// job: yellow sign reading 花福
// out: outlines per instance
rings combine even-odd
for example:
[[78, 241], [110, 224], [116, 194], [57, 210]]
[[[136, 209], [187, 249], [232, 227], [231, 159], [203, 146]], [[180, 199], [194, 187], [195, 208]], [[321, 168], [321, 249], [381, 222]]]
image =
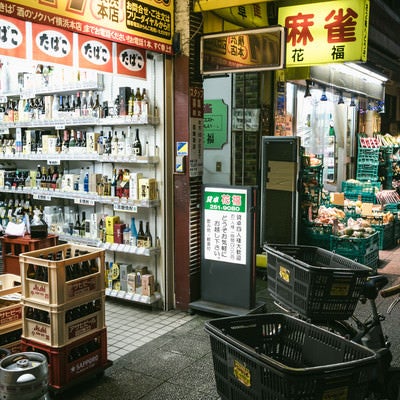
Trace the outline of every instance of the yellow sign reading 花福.
[[278, 23], [287, 28], [286, 46], [286, 67], [307, 66], [330, 63], [341, 63], [351, 61], [366, 61], [367, 57], [368, 31], [370, 5], [368, 0], [342, 0], [283, 7], [279, 8]]

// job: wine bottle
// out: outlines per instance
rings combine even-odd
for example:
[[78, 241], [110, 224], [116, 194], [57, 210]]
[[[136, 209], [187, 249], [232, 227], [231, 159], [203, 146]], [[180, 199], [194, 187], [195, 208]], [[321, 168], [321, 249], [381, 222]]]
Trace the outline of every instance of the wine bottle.
[[141, 142], [139, 136], [139, 130], [140, 129], [136, 128], [136, 134], [135, 139], [133, 143], [133, 154], [136, 156], [141, 156], [142, 154], [142, 147]]

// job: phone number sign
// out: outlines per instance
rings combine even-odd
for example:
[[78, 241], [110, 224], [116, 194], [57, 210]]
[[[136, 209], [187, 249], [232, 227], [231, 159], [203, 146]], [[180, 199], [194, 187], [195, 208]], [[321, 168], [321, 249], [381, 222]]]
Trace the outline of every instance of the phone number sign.
[[247, 191], [235, 188], [230, 189], [226, 188], [222, 189], [218, 188], [206, 188], [204, 192], [204, 244], [204, 259], [240, 264], [246, 264], [247, 223]]

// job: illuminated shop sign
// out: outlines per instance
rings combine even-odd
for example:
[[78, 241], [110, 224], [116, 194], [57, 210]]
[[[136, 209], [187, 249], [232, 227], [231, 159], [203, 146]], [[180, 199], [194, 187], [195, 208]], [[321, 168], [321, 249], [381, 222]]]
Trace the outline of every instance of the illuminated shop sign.
[[216, 0], [194, 0], [194, 11], [196, 12], [214, 10], [218, 9], [234, 7], [238, 6], [238, 7], [249, 4], [263, 3], [275, 0]]
[[341, 63], [351, 61], [366, 61], [367, 57], [368, 30], [370, 5], [368, 0], [348, 0], [344, 1], [333, 1], [292, 6], [279, 8], [278, 23], [287, 28], [286, 47], [286, 67], [307, 66], [330, 63]]
[[78, 0], [61, 2], [56, 0], [0, 0], [0, 14], [6, 16], [13, 17], [40, 24], [49, 25], [55, 28], [67, 30], [94, 37], [162, 53], [172, 54], [172, 40], [174, 28], [174, 22], [173, 18], [174, 12], [172, 0], [147, 0], [143, 1], [123, 0], [118, 1], [112, 0]]
[[209, 187], [205, 189], [204, 196], [204, 222], [205, 226], [204, 231], [204, 258], [210, 260], [227, 262], [237, 264], [246, 264], [247, 224], [247, 193], [245, 189], [231, 188], [222, 189]]
[[204, 35], [201, 39], [201, 63], [200, 65], [201, 73], [205, 75], [220, 74], [230, 72], [255, 71], [283, 69], [285, 61], [285, 31], [283, 27], [273, 27], [233, 32]]

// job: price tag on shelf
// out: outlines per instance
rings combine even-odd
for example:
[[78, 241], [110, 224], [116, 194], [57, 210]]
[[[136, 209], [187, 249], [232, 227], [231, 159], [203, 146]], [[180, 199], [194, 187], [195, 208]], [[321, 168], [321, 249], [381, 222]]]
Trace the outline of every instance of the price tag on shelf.
[[53, 159], [48, 159], [47, 162], [48, 165], [60, 165], [60, 160], [59, 158], [55, 158]]
[[114, 204], [114, 211], [120, 211], [124, 212], [137, 213], [137, 206], [132, 204], [128, 204], [120, 203], [118, 204]]
[[74, 200], [74, 204], [82, 205], [93, 206], [95, 205], [95, 203], [94, 199], [80, 198], [75, 198]]
[[128, 300], [133, 300], [134, 295], [135, 294], [126, 292], [125, 295], [125, 299]]
[[111, 289], [110, 295], [114, 297], [117, 297], [118, 291], [114, 289], [112, 291]]
[[135, 293], [132, 298], [133, 302], [134, 301], [140, 302], [141, 298], [141, 295], [136, 293]]
[[33, 197], [33, 199], [37, 200], [50, 201], [51, 201], [52, 197], [50, 195], [44, 194], [34, 194]]
[[55, 124], [54, 128], [57, 130], [65, 130], [65, 124]]
[[9, 128], [1, 128], [0, 131], [0, 135], [8, 135], [9, 133]]
[[117, 296], [116, 297], [124, 299], [126, 296], [126, 292], [121, 290], [117, 293]]

